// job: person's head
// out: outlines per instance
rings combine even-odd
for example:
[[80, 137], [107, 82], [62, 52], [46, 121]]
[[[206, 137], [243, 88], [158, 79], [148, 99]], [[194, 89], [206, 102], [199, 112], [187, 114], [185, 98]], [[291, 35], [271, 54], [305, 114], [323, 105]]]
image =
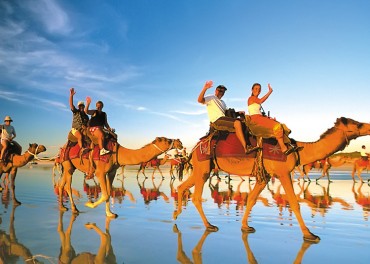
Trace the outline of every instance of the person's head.
[[260, 94], [261, 90], [261, 85], [258, 83], [254, 83], [252, 86], [252, 90], [251, 88], [252, 94], [250, 95], [258, 96]]
[[13, 121], [10, 116], [7, 116], [4, 118], [4, 122], [6, 125], [10, 125], [12, 123], [10, 122], [14, 122]]
[[79, 110], [82, 111], [84, 110], [85, 106], [84, 101], [79, 101], [77, 105]]
[[223, 85], [218, 85], [216, 88], [215, 92], [216, 98], [217, 96], [220, 100], [226, 91], [228, 89]]
[[365, 149], [366, 148], [365, 145], [362, 145], [362, 149]]
[[96, 104], [96, 108], [98, 111], [102, 111], [102, 110], [104, 106], [103, 102], [101, 101], [97, 101]]

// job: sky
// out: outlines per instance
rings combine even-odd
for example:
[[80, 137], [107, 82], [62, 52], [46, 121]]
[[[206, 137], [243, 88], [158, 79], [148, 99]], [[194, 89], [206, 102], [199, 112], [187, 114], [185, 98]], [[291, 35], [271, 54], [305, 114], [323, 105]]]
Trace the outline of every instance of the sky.
[[[158, 136], [179, 139], [190, 150], [208, 130], [209, 122], [205, 107], [196, 101], [206, 80], [213, 80], [215, 86], [223, 83], [228, 89], [223, 99], [229, 108], [246, 111], [252, 84], [257, 82], [262, 85], [262, 95], [267, 92], [267, 83], [271, 84], [274, 91], [262, 107], [274, 117], [292, 130], [291, 137], [299, 141], [314, 142], [342, 116], [362, 122], [370, 122], [369, 106], [370, 88], [370, 1], [364, 0], [262, 0], [258, 1], [240, 0], [154, 0], [0, 0], [0, 118], [10, 115], [17, 133], [16, 139], [25, 150], [30, 143], [44, 144], [48, 149], [44, 156], [55, 156], [66, 140], [73, 119], [69, 106], [69, 88], [74, 87], [77, 92], [74, 99], [74, 104], [90, 95], [93, 108], [98, 100], [103, 101], [110, 126], [116, 130], [119, 144], [128, 148], [137, 149], [151, 142]], [[345, 151], [358, 151], [364, 143], [370, 150], [370, 137], [366, 136], [352, 141]], [[215, 89], [210, 89], [208, 94], [213, 94]]]

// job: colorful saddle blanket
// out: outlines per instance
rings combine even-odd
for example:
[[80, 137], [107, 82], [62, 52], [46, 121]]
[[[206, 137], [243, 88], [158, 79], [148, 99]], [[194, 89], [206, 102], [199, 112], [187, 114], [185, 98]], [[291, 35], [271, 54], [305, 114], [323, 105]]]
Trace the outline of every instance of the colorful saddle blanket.
[[[216, 156], [217, 157], [221, 157], [252, 158], [256, 158], [256, 151], [245, 155], [244, 149], [242, 146], [235, 133], [229, 133], [226, 138], [227, 139], [222, 139], [217, 142], [216, 139], [209, 140], [206, 138], [201, 139], [193, 151], [197, 152], [198, 161], [202, 161], [210, 159], [214, 156], [214, 151]], [[285, 162], [288, 157], [282, 153], [280, 147], [275, 139], [263, 139], [263, 158], [266, 159]], [[252, 146], [256, 146], [256, 137], [249, 137]]]
[[[74, 143], [68, 142], [67, 147], [65, 147], [61, 148], [60, 152], [60, 156], [61, 162], [62, 162], [66, 160], [78, 158], [80, 157], [80, 148], [78, 144]], [[100, 151], [98, 145], [95, 145], [93, 150], [93, 160], [100, 160], [104, 162], [108, 163], [109, 160], [112, 154], [111, 153], [101, 156], [100, 155]], [[112, 152], [114, 148], [115, 144], [115, 142], [111, 140], [112, 141], [109, 141], [105, 148], [111, 151]], [[90, 152], [89, 152], [82, 155], [82, 158], [87, 159], [89, 159]]]

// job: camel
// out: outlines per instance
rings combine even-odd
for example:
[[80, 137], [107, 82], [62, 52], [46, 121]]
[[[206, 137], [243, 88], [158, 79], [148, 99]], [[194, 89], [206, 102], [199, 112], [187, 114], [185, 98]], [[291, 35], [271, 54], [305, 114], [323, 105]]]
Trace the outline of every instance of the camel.
[[[160, 166], [164, 165], [167, 161], [169, 157], [170, 156], [166, 154], [164, 157], [165, 158], [160, 159], [156, 157], [150, 161], [150, 164], [152, 168], [153, 166], [152, 178], [154, 178], [154, 174], [157, 169], [160, 173], [162, 177], [163, 180], [164, 178], [164, 177], [161, 170], [160, 171]], [[145, 176], [144, 172], [143, 173]]]
[[[328, 157], [338, 151], [343, 150], [350, 141], [361, 136], [370, 135], [370, 124], [363, 123], [344, 117], [336, 119], [335, 125], [320, 136], [320, 139], [315, 142], [295, 142], [300, 151], [292, 153], [286, 157], [286, 161], [282, 161], [270, 160], [262, 157], [264, 168], [268, 175], [279, 179], [284, 189], [291, 208], [295, 215], [302, 231], [304, 240], [314, 242], [319, 242], [320, 238], [312, 233], [305, 224], [304, 220], [301, 214], [300, 207], [293, 189], [292, 180], [290, 175], [298, 163], [305, 164]], [[182, 205], [182, 196], [185, 190], [195, 186], [192, 201], [198, 211], [206, 229], [213, 231], [218, 231], [218, 227], [211, 224], [206, 217], [202, 207], [202, 194], [205, 183], [209, 177], [212, 167], [217, 166], [222, 170], [231, 174], [244, 175], [253, 175], [255, 157], [217, 157], [217, 163], [211, 159], [206, 159], [199, 162], [197, 148], [194, 148], [191, 159], [193, 166], [193, 172], [178, 188], [178, 204]], [[269, 181], [269, 177], [265, 180], [258, 180], [248, 198], [246, 209], [242, 221], [242, 231], [247, 232], [255, 232], [254, 228], [248, 225], [248, 220], [251, 210], [255, 204], [258, 197]], [[182, 211], [182, 207], [178, 206], [172, 217], [176, 219]], [[200, 144], [197, 144], [198, 149]]]
[[[358, 158], [360, 159], [355, 160], [353, 166], [352, 173], [351, 175], [354, 182], [357, 182], [355, 181], [355, 177], [356, 171], [358, 177], [361, 182], [364, 182], [361, 176], [363, 170], [367, 170], [367, 172], [370, 168], [370, 164], [369, 160], [363, 160], [362, 158]], [[370, 180], [370, 179], [368, 179], [368, 183]]]
[[[183, 176], [184, 166], [187, 161], [187, 158], [180, 155], [178, 155], [174, 157], [176, 158], [170, 159], [169, 158], [170, 164], [170, 171], [171, 179], [175, 179], [176, 177], [174, 173], [175, 170], [178, 175], [179, 179], [182, 180]], [[188, 167], [187, 169], [189, 169]]]
[[[101, 196], [99, 200], [94, 202], [88, 201], [85, 205], [93, 209], [105, 201], [106, 207], [106, 216], [114, 218], [118, 216], [111, 212], [109, 204], [111, 189], [112, 191], [112, 184], [118, 168], [124, 165], [134, 165], [139, 164], [142, 162], [148, 161], [161, 154], [166, 153], [173, 148], [179, 149], [183, 149], [182, 142], [178, 139], [168, 139], [164, 137], [158, 137], [152, 142], [139, 149], [128, 149], [116, 143], [114, 150], [107, 163], [101, 160], [93, 161], [96, 167], [95, 174], [98, 180], [101, 190]], [[70, 200], [72, 213], [79, 213], [79, 212], [74, 202], [71, 191], [72, 178], [73, 172], [77, 169], [83, 172], [88, 172], [90, 167], [90, 158], [78, 158], [69, 159], [62, 161], [63, 174], [60, 186], [59, 196], [59, 209], [63, 211], [67, 210], [63, 203], [62, 197], [61, 196], [65, 187]]]
[[15, 154], [11, 156], [10, 157], [10, 161], [7, 163], [0, 163], [0, 179], [3, 173], [9, 173], [11, 177], [11, 187], [13, 191], [12, 193], [13, 197], [13, 202], [16, 204], [20, 205], [21, 203], [16, 199], [15, 194], [15, 181], [17, 173], [18, 168], [21, 167], [25, 166], [28, 162], [32, 161], [38, 154], [43, 152], [46, 151], [46, 147], [42, 145], [39, 145], [35, 143], [31, 143], [33, 144], [29, 144], [29, 148], [28, 149], [23, 155]]
[[343, 157], [339, 157], [339, 159], [333, 158], [328, 158], [321, 160], [316, 161], [308, 164], [303, 165], [301, 170], [298, 169], [300, 173], [300, 178], [299, 176], [298, 180], [303, 179], [305, 182], [305, 176], [309, 182], [311, 181], [310, 176], [309, 178], [308, 174], [313, 168], [317, 169], [322, 170], [322, 175], [318, 178], [315, 180], [317, 181], [326, 176], [327, 176], [329, 182], [333, 182], [330, 179], [329, 171], [331, 167], [337, 167], [341, 166], [347, 162], [348, 162], [347, 158]]
[[365, 221], [368, 221], [369, 217], [370, 207], [370, 198], [369, 191], [367, 190], [364, 191], [362, 190], [363, 186], [363, 182], [359, 183], [359, 185], [356, 192], [355, 187], [355, 182], [353, 182], [352, 189], [356, 203], [362, 207], [363, 211], [363, 216]]

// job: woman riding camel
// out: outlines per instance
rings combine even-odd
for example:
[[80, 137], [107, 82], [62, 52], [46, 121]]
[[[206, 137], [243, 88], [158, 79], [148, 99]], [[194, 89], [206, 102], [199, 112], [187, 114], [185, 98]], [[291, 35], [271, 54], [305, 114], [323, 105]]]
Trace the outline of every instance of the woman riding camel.
[[89, 149], [83, 147], [83, 130], [86, 130], [89, 119], [88, 115], [84, 112], [85, 105], [83, 101], [79, 101], [77, 105], [78, 108], [75, 107], [73, 103], [73, 97], [76, 93], [76, 92], [73, 87], [72, 89], [71, 87], [70, 92], [69, 103], [71, 111], [72, 111], [73, 115], [71, 134], [77, 138], [78, 144], [83, 153], [84, 153], [90, 150]]
[[105, 126], [108, 130], [112, 131], [112, 130], [109, 125], [107, 119], [107, 115], [106, 113], [102, 111], [103, 107], [104, 106], [102, 101], [97, 101], [96, 104], [96, 110], [89, 110], [89, 106], [91, 102], [91, 98], [87, 96], [86, 101], [87, 104], [85, 110], [86, 114], [91, 115], [91, 118], [89, 122], [89, 130], [93, 136], [97, 138], [98, 140], [98, 144], [100, 151], [100, 155], [104, 155], [109, 153], [110, 151], [105, 149], [103, 144], [104, 142], [104, 134], [103, 129]]
[[272, 92], [272, 88], [269, 83], [268, 86], [269, 90], [262, 98], [258, 98], [261, 92], [261, 86], [258, 82], [252, 85], [252, 93], [248, 100], [248, 111], [251, 118], [251, 122], [264, 127], [271, 129], [272, 134], [274, 135], [277, 140], [282, 152], [286, 155], [288, 155], [294, 151], [295, 151], [294, 147], [289, 148], [285, 145], [283, 140], [284, 132], [283, 127], [280, 123], [273, 119], [262, 115], [261, 110], [261, 104], [266, 101]]

